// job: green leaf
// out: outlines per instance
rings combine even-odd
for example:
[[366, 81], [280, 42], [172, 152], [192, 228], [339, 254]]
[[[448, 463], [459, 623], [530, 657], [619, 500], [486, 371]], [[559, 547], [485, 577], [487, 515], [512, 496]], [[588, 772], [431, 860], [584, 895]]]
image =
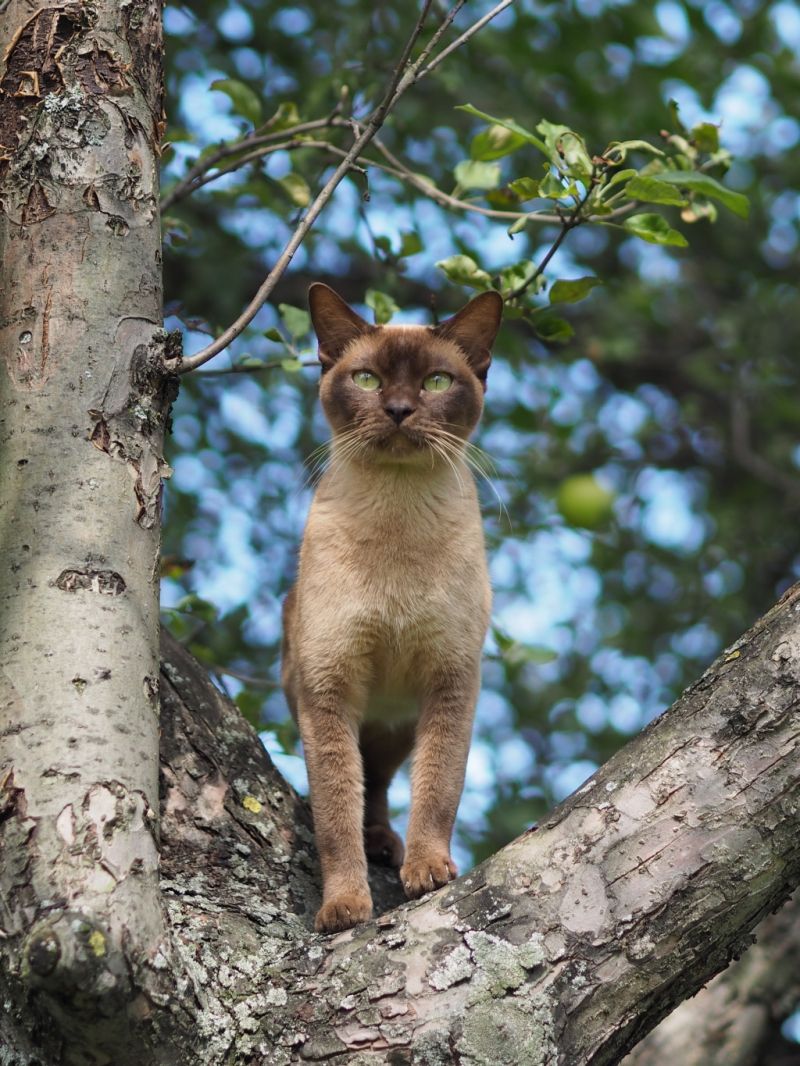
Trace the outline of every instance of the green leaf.
[[510, 665], [517, 666], [527, 663], [542, 664], [554, 661], [557, 657], [557, 653], [551, 649], [544, 646], [528, 644], [516, 641], [497, 626], [492, 626], [492, 633], [502, 659]]
[[306, 207], [309, 203], [311, 199], [311, 193], [308, 184], [302, 176], [291, 171], [283, 177], [276, 179], [278, 184], [284, 189], [293, 203], [300, 207]]
[[676, 100], [670, 99], [668, 106], [668, 110], [673, 127], [681, 134], [685, 135], [687, 131], [679, 115], [679, 106]]
[[280, 131], [298, 125], [302, 121], [296, 106], [294, 102], [282, 102], [276, 111], [267, 122], [266, 125], [271, 131]]
[[234, 113], [243, 117], [254, 125], [260, 123], [262, 112], [261, 101], [255, 92], [246, 84], [235, 79], [221, 79], [211, 83], [210, 89], [226, 94], [231, 100]]
[[488, 190], [496, 188], [500, 182], [500, 164], [468, 160], [463, 160], [455, 167], [454, 173], [457, 184], [464, 189]]
[[[536, 272], [536, 264], [530, 260], [525, 260], [502, 269], [499, 276], [501, 293], [506, 296], [527, 284]], [[532, 291], [538, 291], [538, 286]]]
[[691, 131], [691, 138], [697, 148], [702, 152], [713, 153], [719, 150], [720, 146], [719, 137], [719, 127], [713, 123], [703, 122], [694, 126]]
[[629, 181], [625, 188], [626, 195], [631, 199], [660, 204], [676, 206], [685, 206], [687, 202], [675, 187], [654, 177], [643, 177], [638, 175]]
[[279, 311], [283, 322], [291, 337], [294, 339], [304, 336], [310, 331], [311, 325], [310, 315], [306, 310], [286, 304], [279, 304]]
[[247, 689], [244, 689], [236, 695], [234, 701], [242, 714], [249, 723], [257, 730], [262, 728], [261, 712], [265, 697], [261, 694], [252, 691]]
[[489, 274], [478, 267], [477, 263], [470, 257], [466, 255], [455, 255], [439, 261], [434, 264], [442, 270], [451, 281], [473, 288], [483, 290], [491, 287], [491, 278]]
[[399, 307], [391, 296], [378, 290], [371, 289], [366, 292], [365, 300], [366, 304], [374, 311], [375, 321], [376, 324], [384, 324], [389, 322], [397, 311], [399, 311]]
[[206, 600], [195, 594], [188, 594], [180, 599], [175, 605], [174, 610], [182, 613], [186, 613], [198, 617], [207, 622], [213, 622], [217, 618], [218, 610], [214, 604]]
[[503, 650], [502, 657], [509, 665], [518, 666], [527, 664], [544, 665], [554, 661], [559, 657], [555, 651], [545, 646], [525, 644], [514, 641], [509, 647]]
[[561, 303], [575, 303], [585, 298], [593, 288], [603, 283], [601, 279], [593, 276], [586, 276], [580, 278], [568, 280], [557, 280], [550, 289], [549, 298], [550, 304]]
[[604, 185], [604, 189], [609, 189], [613, 186], [634, 177], [638, 174], [638, 170], [631, 168], [626, 168], [615, 173]]
[[667, 170], [659, 173], [658, 177], [660, 181], [666, 182], [719, 201], [726, 207], [741, 218], [747, 218], [749, 214], [749, 201], [747, 197], [724, 186], [713, 178], [705, 174], [695, 171], [685, 171]]
[[623, 223], [624, 228], [633, 235], [650, 243], [680, 247], [687, 247], [688, 243], [685, 237], [678, 231], [672, 229], [661, 215], [653, 213], [645, 213], [628, 217]]
[[302, 364], [300, 360], [296, 358], [289, 358], [281, 360], [281, 368], [285, 371], [291, 373], [296, 373], [302, 369]]
[[548, 151], [543, 141], [530, 131], [509, 119], [502, 119], [479, 110], [470, 104], [456, 106], [456, 109], [463, 111], [475, 117], [481, 118], [489, 124], [498, 125], [514, 133], [526, 142], [534, 145], [547, 156]]
[[533, 199], [539, 196], [539, 182], [532, 178], [528, 177], [521, 177], [510, 182], [509, 187], [514, 193], [519, 200], [523, 202], [527, 200]]
[[398, 256], [399, 258], [408, 257], [417, 254], [424, 249], [423, 243], [418, 234], [412, 231], [401, 233], [401, 244]]
[[576, 194], [577, 189], [573, 181], [565, 186], [560, 178], [548, 170], [548, 172], [539, 184], [539, 194], [541, 197], [554, 199], [563, 199]]
[[470, 156], [473, 161], [491, 161], [507, 155], [517, 150], [527, 142], [524, 137], [499, 124], [494, 124], [476, 135], [472, 140], [470, 148]]
[[583, 180], [589, 178], [593, 171], [593, 166], [583, 138], [568, 127], [551, 123], [544, 119], [537, 124], [536, 130], [543, 135], [548, 153], [554, 164], [571, 176]]
[[280, 343], [285, 343], [284, 338], [278, 329], [273, 327], [264, 332], [264, 336], [269, 340]]
[[513, 236], [523, 230], [534, 213], [529, 214], [531, 215], [524, 215], [513, 222], [507, 231], [509, 237], [513, 238]]
[[530, 320], [538, 336], [544, 340], [552, 343], [556, 342], [560, 343], [565, 342], [574, 335], [574, 331], [571, 325], [565, 320], [548, 312], [541, 314], [537, 314]]
[[629, 150], [642, 150], [659, 157], [665, 158], [665, 153], [648, 142], [641, 140], [630, 140], [619, 142], [611, 142], [603, 154], [607, 158], [613, 154], [617, 157], [615, 163], [623, 163]]

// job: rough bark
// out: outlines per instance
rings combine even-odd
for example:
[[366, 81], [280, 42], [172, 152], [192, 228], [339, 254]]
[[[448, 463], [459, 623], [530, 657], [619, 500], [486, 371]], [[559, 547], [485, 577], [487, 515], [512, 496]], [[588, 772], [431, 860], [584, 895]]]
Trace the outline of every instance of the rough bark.
[[164, 871], [171, 920], [205, 997], [193, 1053], [198, 1061], [288, 1063], [342, 1057], [348, 1062], [561, 1064], [616, 1063], [654, 1024], [748, 946], [748, 930], [784, 900], [800, 876], [798, 730], [798, 666], [800, 662], [800, 586], [716, 663], [677, 703], [546, 820], [454, 885], [418, 903], [401, 905], [354, 932], [323, 939], [309, 933], [318, 891], [306, 809], [277, 775], [247, 726], [194, 667], [186, 652], [170, 644], [164, 663]]
[[[740, 960], [718, 976], [694, 998], [684, 1002], [644, 1039], [624, 1061], [624, 1066], [661, 1066], [668, 1062], [684, 1066], [771, 1066], [775, 1057], [771, 1050], [780, 1024], [800, 1005], [800, 973], [797, 963], [800, 958], [800, 897], [796, 896], [777, 913], [768, 918], [757, 928], [757, 941]], [[800, 1063], [800, 1049], [795, 1044], [793, 1051], [795, 1064]]]
[[[0, 607], [0, 818], [3, 824], [0, 899], [2, 982], [7, 1001], [0, 1028], [57, 1015], [68, 1031], [102, 1015], [111, 1030], [137, 996], [138, 968], [152, 965], [165, 932], [157, 885], [158, 619], [157, 570], [162, 438], [170, 385], [163, 377], [157, 154], [161, 125], [160, 6], [155, 0], [40, 3], [10, 0], [0, 6], [0, 181], [0, 449], [2, 456]], [[32, 1046], [48, 1040], [33, 1027]]]
[[[749, 943], [748, 930], [784, 899], [800, 875], [798, 834], [797, 691], [800, 648], [800, 585], [658, 720], [540, 826], [446, 889], [417, 903], [396, 906], [399, 893], [391, 874], [376, 874], [379, 908], [392, 907], [374, 922], [331, 939], [310, 932], [320, 894], [307, 808], [280, 778], [250, 728], [181, 647], [167, 639], [162, 670], [162, 886], [172, 940], [171, 995], [147, 999], [147, 1027], [133, 1034], [129, 1053], [109, 1060], [144, 1063], [289, 1063], [333, 1059], [358, 1064], [612, 1064], [681, 999], [691, 994]], [[42, 1057], [26, 1048], [22, 1018], [12, 1019], [0, 1063], [69, 1062], [59, 1048]], [[97, 1033], [90, 1031], [85, 1061], [101, 1061]], [[6, 810], [6, 831], [20, 825], [20, 813]], [[25, 861], [21, 844], [11, 858]]]

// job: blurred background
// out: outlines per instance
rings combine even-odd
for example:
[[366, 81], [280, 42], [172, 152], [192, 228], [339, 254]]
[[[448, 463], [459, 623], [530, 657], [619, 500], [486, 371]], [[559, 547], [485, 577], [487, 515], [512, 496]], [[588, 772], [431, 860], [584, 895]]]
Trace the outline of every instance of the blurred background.
[[[488, 384], [486, 412], [476, 440], [495, 464], [481, 487], [496, 609], [455, 848], [462, 870], [519, 834], [665, 707], [800, 575], [800, 418], [797, 242], [800, 219], [800, 12], [794, 2], [534, 2], [518, 1], [404, 98], [380, 136], [404, 165], [452, 193], [458, 164], [469, 157], [485, 124], [454, 107], [465, 103], [534, 128], [542, 118], [574, 128], [598, 154], [610, 141], [642, 138], [656, 145], [677, 128], [673, 100], [686, 127], [713, 122], [733, 160], [725, 183], [752, 201], [748, 221], [721, 208], [716, 221], [669, 219], [690, 241], [687, 249], [653, 246], [611, 227], [585, 226], [571, 232], [544, 271], [548, 282], [594, 274], [603, 281], [585, 301], [563, 307], [549, 342], [524, 319], [509, 318], [501, 331]], [[315, 402], [319, 369], [297, 365], [316, 356], [302, 310], [310, 281], [327, 281], [371, 321], [366, 292], [399, 321], [430, 322], [455, 311], [473, 294], [434, 265], [452, 254], [468, 255], [492, 276], [511, 264], [543, 259], [559, 227], [532, 224], [510, 238], [507, 222], [442, 208], [416, 188], [373, 167], [344, 181], [262, 313], [229, 351], [183, 381], [167, 456], [175, 471], [166, 492], [164, 615], [256, 725], [283, 772], [302, 790], [305, 775], [278, 681], [281, 600], [292, 580], [311, 487], [306, 458], [328, 434]], [[313, 120], [339, 109], [363, 116], [379, 95], [411, 29], [413, 8], [355, 0], [292, 4], [198, 0], [190, 7], [167, 4], [168, 116], [165, 193], [208, 146], [240, 136], [277, 111]], [[323, 152], [275, 152], [170, 205], [165, 223], [167, 325], [182, 330], [187, 354], [235, 318], [263, 279], [309, 198], [334, 165]], [[542, 157], [529, 145], [497, 160], [504, 181], [541, 172]], [[460, 190], [459, 195], [484, 206], [503, 205], [502, 191]], [[402, 775], [391, 794], [400, 825], [409, 799]], [[463, 29], [491, 5], [472, 1], [455, 21]], [[325, 137], [347, 148], [351, 134], [337, 129]]]

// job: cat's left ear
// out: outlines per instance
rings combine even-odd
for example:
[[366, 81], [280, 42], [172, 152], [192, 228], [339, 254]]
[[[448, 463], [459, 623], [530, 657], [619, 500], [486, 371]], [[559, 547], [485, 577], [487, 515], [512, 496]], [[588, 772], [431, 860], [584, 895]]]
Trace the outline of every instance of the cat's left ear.
[[356, 313], [334, 290], [322, 283], [315, 283], [310, 286], [308, 295], [309, 305], [313, 326], [319, 342], [319, 357], [324, 372], [332, 367], [352, 340], [364, 333], [374, 332], [374, 328]]
[[484, 292], [474, 298], [454, 316], [433, 328], [432, 332], [438, 336], [454, 341], [465, 353], [473, 371], [485, 386], [486, 377], [491, 361], [491, 349], [501, 322], [503, 306], [503, 299], [499, 293], [493, 290]]

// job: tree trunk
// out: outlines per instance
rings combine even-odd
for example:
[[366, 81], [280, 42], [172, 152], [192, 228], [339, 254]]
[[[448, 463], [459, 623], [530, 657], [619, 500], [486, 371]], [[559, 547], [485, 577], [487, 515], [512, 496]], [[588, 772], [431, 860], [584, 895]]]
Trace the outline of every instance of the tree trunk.
[[162, 372], [156, 158], [160, 119], [159, 8], [155, 1], [37, 4], [0, 2], [0, 38], [9, 42], [0, 64], [0, 223], [4, 276], [0, 294], [3, 468], [0, 660], [3, 664], [0, 778], [0, 1063], [6, 1066], [289, 1063], [330, 1059], [359, 1064], [609, 1064], [617, 1062], [655, 1023], [744, 949], [750, 928], [783, 901], [799, 880], [797, 709], [800, 666], [800, 587], [796, 588], [667, 712], [547, 819], [468, 875], [422, 901], [401, 905], [396, 875], [372, 871], [379, 919], [331, 939], [310, 931], [320, 891], [308, 810], [276, 772], [254, 733], [180, 645], [166, 638], [161, 677], [161, 837], [156, 824], [157, 720], [157, 568], [161, 439], [173, 383]]
[[7, 1003], [1, 1025], [18, 1033], [30, 1026], [32, 1005], [58, 1016], [67, 1030], [82, 1033], [100, 1018], [112, 1029], [138, 997], [165, 933], [157, 883], [158, 625], [158, 568], [162, 439], [170, 385], [164, 377], [157, 154], [161, 126], [160, 3], [101, 0], [44, 4], [12, 0], [0, 5], [0, 230], [3, 276], [0, 292], [0, 372], [2, 463], [0, 606], [1, 816], [5, 815], [0, 891], [1, 949]]

